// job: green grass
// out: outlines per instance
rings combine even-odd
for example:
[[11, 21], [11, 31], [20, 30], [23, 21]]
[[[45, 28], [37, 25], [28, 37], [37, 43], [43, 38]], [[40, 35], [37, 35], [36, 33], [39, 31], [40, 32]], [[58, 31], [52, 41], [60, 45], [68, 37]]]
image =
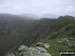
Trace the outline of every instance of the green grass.
[[54, 39], [56, 40], [49, 40], [48, 42], [50, 45], [50, 47], [51, 48], [47, 49], [50, 54], [54, 56], [55, 54], [55, 56], [59, 56], [59, 51], [73, 51], [73, 49], [68, 47], [68, 46], [55, 42], [59, 39]]

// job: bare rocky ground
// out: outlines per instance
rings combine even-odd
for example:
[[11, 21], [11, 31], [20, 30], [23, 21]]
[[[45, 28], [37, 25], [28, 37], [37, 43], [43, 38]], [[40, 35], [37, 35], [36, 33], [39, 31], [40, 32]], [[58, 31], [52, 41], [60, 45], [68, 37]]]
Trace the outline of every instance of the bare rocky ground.
[[44, 47], [28, 47], [24, 45], [22, 45], [18, 48], [17, 52], [13, 53], [15, 52], [11, 52], [6, 55], [8, 56], [51, 56], [51, 53], [50, 55]]

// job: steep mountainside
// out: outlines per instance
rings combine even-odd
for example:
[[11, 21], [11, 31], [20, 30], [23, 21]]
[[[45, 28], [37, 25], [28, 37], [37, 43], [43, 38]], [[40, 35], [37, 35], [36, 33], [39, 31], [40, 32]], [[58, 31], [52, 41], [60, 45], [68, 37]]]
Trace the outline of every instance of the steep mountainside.
[[24, 35], [28, 33], [26, 32], [29, 32], [32, 28], [33, 30], [32, 26], [34, 21], [32, 20], [26, 20], [23, 18], [18, 16], [6, 14], [0, 14], [0, 56], [6, 52], [8, 50], [13, 48], [14, 46], [15, 48], [24, 41], [22, 40], [26, 37]]
[[[39, 41], [44, 42], [48, 42], [49, 44], [53, 43], [55, 45], [52, 47], [56, 48], [55, 44], [56, 46], [56, 43], [54, 42], [51, 41], [56, 41], [58, 39], [65, 37], [74, 37], [75, 35], [74, 36], [75, 30], [75, 25], [74, 21], [75, 23], [75, 18], [71, 16], [62, 16], [57, 19], [53, 19], [45, 18], [38, 20], [29, 20], [30, 18], [19, 16], [7, 14], [0, 14], [0, 56], [1, 56], [8, 51], [11, 51], [17, 48], [20, 44], [24, 44], [30, 46], [33, 44], [34, 44]], [[52, 49], [53, 52], [52, 53], [53, 55], [54, 50]], [[51, 52], [50, 49], [49, 52]]]
[[[21, 44], [23, 43], [30, 46], [32, 43], [37, 42], [35, 41], [39, 38], [38, 37], [40, 38], [41, 37], [41, 33], [42, 35], [46, 33], [46, 28], [50, 27], [50, 26], [51, 25], [55, 23], [52, 23], [56, 21], [53, 19], [54, 20], [49, 19], [35, 20], [29, 20], [30, 18], [19, 16], [7, 14], [0, 14], [0, 56], [4, 54], [6, 51], [11, 50], [9, 51], [16, 49], [16, 47], [17, 47]], [[42, 33], [43, 31], [43, 29], [45, 33]], [[49, 26], [48, 25], [49, 24], [51, 24]]]

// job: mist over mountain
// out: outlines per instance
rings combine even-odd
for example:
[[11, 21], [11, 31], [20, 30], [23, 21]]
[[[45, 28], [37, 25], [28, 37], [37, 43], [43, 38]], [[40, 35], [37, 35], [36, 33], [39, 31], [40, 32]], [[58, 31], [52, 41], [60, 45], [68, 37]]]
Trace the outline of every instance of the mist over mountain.
[[41, 17], [34, 14], [21, 14], [21, 16], [27, 17], [31, 19], [41, 19], [39, 18]]
[[[24, 44], [30, 46], [33, 44], [34, 44], [39, 41], [52, 40], [52, 41], [58, 38], [65, 37], [71, 37], [75, 36], [75, 35], [72, 35], [72, 34], [75, 30], [75, 26], [74, 21], [75, 23], [75, 17], [69, 16], [61, 16], [57, 19], [44, 18], [37, 20], [28, 20], [31, 19], [32, 17], [30, 19], [29, 15], [28, 17], [24, 17], [16, 15], [6, 14], [0, 14], [0, 56], [2, 56], [6, 53], [8, 52], [6, 51], [14, 51], [20, 44]], [[64, 27], [68, 27], [68, 24], [72, 25], [71, 26], [71, 30], [70, 28], [68, 33], [68, 30], [64, 30], [67, 29]]]
[[30, 18], [31, 19], [35, 19], [46, 18], [54, 19], [59, 17], [59, 15], [56, 15], [47, 13], [45, 14], [44, 14], [40, 16], [33, 14], [21, 14], [21, 16]]
[[50, 14], [46, 13], [48, 14], [45, 14], [41, 17], [46, 18], [58, 18], [59, 16], [58, 15]]

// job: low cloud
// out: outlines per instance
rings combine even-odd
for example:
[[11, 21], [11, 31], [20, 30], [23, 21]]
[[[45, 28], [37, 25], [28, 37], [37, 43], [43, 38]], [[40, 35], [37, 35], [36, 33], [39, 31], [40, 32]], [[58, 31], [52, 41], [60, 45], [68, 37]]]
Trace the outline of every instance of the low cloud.
[[47, 13], [58, 15], [66, 15], [66, 14], [75, 16], [74, 13], [75, 15], [75, 0], [0, 0], [0, 13], [5, 13], [18, 14], [26, 13], [30, 13], [38, 15], [41, 15]]

